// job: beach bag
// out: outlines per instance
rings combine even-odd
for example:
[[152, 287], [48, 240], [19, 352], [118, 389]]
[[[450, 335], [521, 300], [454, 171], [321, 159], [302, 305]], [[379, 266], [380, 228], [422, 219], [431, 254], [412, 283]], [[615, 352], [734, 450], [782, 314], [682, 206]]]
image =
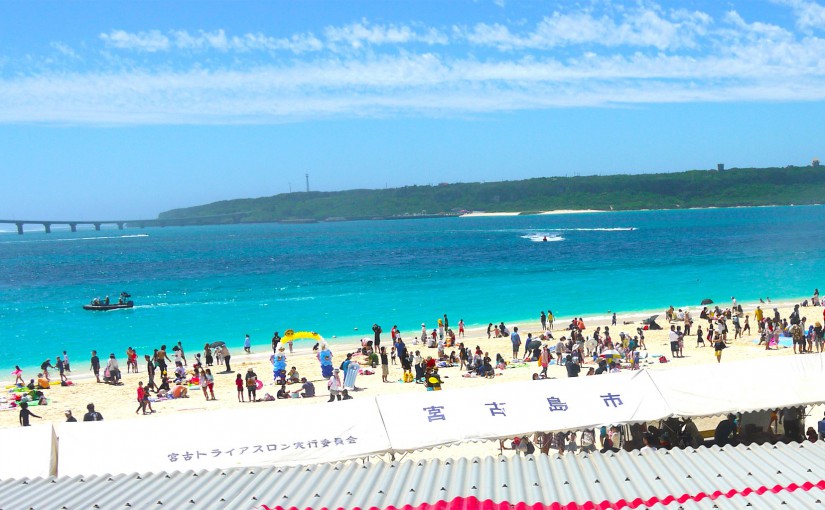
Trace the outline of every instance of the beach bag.
[[667, 363], [668, 361], [666, 357], [664, 356], [660, 356], [658, 361], [660, 362], [658, 363]]

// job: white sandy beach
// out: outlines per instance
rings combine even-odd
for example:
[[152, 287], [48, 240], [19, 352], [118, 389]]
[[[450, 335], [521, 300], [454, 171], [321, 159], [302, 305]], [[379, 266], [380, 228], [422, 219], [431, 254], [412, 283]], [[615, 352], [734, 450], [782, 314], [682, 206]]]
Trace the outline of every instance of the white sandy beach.
[[[64, 421], [64, 411], [69, 408], [81, 420], [87, 404], [93, 401], [106, 420], [136, 419], [149, 421], [170, 413], [189, 413], [196, 421], [206, 417], [212, 410], [275, 406], [317, 406], [320, 415], [328, 404], [328, 392], [315, 355], [311, 350], [312, 342], [302, 344], [296, 341], [296, 352], [288, 357], [287, 366], [296, 366], [301, 375], [314, 382], [319, 396], [308, 399], [293, 399], [251, 403], [238, 403], [234, 382], [235, 376], [251, 367], [266, 384], [258, 394], [259, 398], [265, 393], [275, 394], [269, 350], [239, 356], [240, 349], [233, 350], [232, 373], [224, 374], [222, 366], [214, 366], [216, 401], [206, 401], [200, 390], [192, 388], [190, 398], [170, 400], [154, 403], [155, 415], [135, 416], [137, 381], [146, 380], [145, 362], [141, 361], [139, 374], [123, 374], [123, 386], [96, 384], [90, 373], [88, 360], [73, 359], [71, 380], [76, 384], [68, 387], [57, 386], [46, 391], [51, 405], [32, 407], [33, 411], [47, 421], [56, 423]], [[670, 356], [667, 334], [668, 330], [663, 308], [657, 321], [664, 329], [646, 332], [648, 361], [641, 366], [655, 370], [666, 370], [670, 367], [716, 363], [712, 346], [696, 347], [695, 333], [685, 339], [685, 357], [663, 364], [653, 361], [660, 355]], [[352, 394], [357, 399], [363, 396], [425, 392], [424, 385], [400, 382], [402, 373], [400, 362], [390, 366], [389, 383], [382, 383], [379, 366], [375, 375], [359, 375], [357, 382], [358, 391]], [[529, 379], [538, 369], [534, 363], [529, 366], [498, 371], [495, 380], [463, 377], [457, 367], [440, 369], [444, 382], [443, 391]], [[770, 357], [794, 355], [791, 348], [767, 351], [753, 342], [759, 336], [752, 314], [758, 303], [743, 304], [753, 331], [743, 339], [733, 341], [723, 353], [722, 363], [759, 357]], [[493, 358], [499, 352], [508, 360], [512, 349], [508, 338], [488, 339], [485, 328], [467, 330], [463, 343], [469, 347], [479, 346]], [[497, 444], [487, 442], [465, 444], [428, 452], [409, 454], [441, 457], [497, 454]], [[611, 334], [615, 340], [620, 332], [634, 334], [643, 319], [654, 313], [642, 312], [627, 314], [618, 313], [618, 325], [611, 328]], [[541, 331], [539, 320], [508, 324], [508, 328], [517, 325], [524, 340], [530, 332], [536, 337]], [[436, 355], [436, 349], [430, 349], [414, 344], [413, 340], [420, 332], [402, 331], [402, 336], [412, 351], [420, 350], [423, 356]], [[801, 307], [801, 313], [810, 325], [823, 320], [823, 307]], [[586, 333], [591, 333], [597, 326], [610, 326], [610, 315], [585, 317]], [[17, 410], [0, 411], [0, 427], [19, 427]], [[334, 366], [340, 365], [347, 352], [355, 352], [357, 345], [333, 346]], [[793, 301], [760, 305], [767, 312], [777, 307], [785, 318], [792, 312]], [[556, 318], [553, 334], [556, 339], [566, 334], [564, 330], [572, 317]], [[550, 365], [548, 375], [553, 378], [565, 378], [565, 367]], [[699, 324], [705, 329], [707, 322], [698, 318], [701, 307], [691, 307], [695, 330]], [[189, 364], [194, 358], [195, 346], [185, 345]], [[382, 345], [390, 345], [388, 326], [382, 336]], [[125, 371], [125, 360], [121, 358], [120, 365]], [[23, 374], [27, 380], [37, 374]], [[584, 368], [596, 365], [589, 361]]]

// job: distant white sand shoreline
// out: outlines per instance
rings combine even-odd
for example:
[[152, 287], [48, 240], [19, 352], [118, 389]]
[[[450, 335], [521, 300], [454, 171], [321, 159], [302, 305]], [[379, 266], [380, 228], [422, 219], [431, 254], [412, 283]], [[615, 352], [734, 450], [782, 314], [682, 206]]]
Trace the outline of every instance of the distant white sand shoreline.
[[531, 215], [553, 215], [568, 214], [591, 213], [597, 213], [608, 212], [610, 211], [590, 209], [579, 210], [561, 209], [559, 210], [543, 211], [534, 213], [526, 212], [492, 212], [474, 211], [458, 216], [463, 218], [470, 217], [497, 217], [508, 216]]

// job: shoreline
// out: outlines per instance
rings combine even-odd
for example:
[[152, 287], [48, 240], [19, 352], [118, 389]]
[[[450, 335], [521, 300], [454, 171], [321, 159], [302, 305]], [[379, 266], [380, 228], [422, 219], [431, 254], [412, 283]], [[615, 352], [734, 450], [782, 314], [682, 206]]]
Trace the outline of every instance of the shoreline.
[[[617, 314], [617, 326], [621, 329], [625, 320], [637, 323], [653, 315], [663, 316], [669, 305], [660, 309], [649, 308], [637, 310], [608, 310], [603, 313], [586, 313], [567, 315], [555, 315], [556, 331], [564, 327], [575, 317], [581, 317], [588, 326], [609, 326], [614, 312]], [[365, 329], [364, 334], [355, 334], [322, 336], [331, 349], [340, 349], [346, 346], [361, 346], [361, 339], [373, 340], [373, 332]], [[227, 344], [234, 360], [256, 359], [261, 356], [267, 360], [271, 352], [271, 342], [252, 342], [251, 347], [253, 354], [242, 354], [242, 345], [234, 346]], [[752, 312], [757, 306], [783, 308], [791, 307], [795, 304], [799, 304], [810, 297], [791, 297], [778, 299], [762, 304], [757, 301], [738, 301], [746, 312]], [[517, 326], [522, 330], [523, 325], [529, 328], [539, 324], [539, 319], [537, 315], [531, 318], [514, 319], [510, 318], [499, 319], [494, 325], [503, 321], [508, 327]], [[487, 324], [465, 322], [465, 330], [468, 336], [480, 335], [486, 337]], [[80, 365], [85, 367], [82, 373], [89, 376], [76, 375], [76, 371], [71, 372], [72, 378], [85, 379], [95, 378], [88, 369], [89, 363], [88, 358], [81, 358]], [[694, 320], [698, 319], [698, 312], [702, 310], [702, 305], [674, 305], [675, 309], [689, 310], [694, 316]], [[14, 381], [8, 377], [14, 365], [0, 371], [0, 385], [9, 385]], [[420, 338], [420, 330], [410, 330], [400, 329], [401, 337], [405, 339]], [[39, 365], [20, 365], [22, 372], [35, 374], [40, 371]], [[193, 359], [195, 353], [203, 353], [202, 348], [194, 348], [184, 345], [188, 360]], [[392, 323], [382, 324], [382, 341], [389, 337]], [[312, 353], [312, 345], [305, 347], [295, 347], [295, 354], [301, 352]], [[145, 366], [143, 355], [152, 353], [138, 352], [138, 366]], [[708, 306], [720, 306], [723, 310], [730, 307], [730, 302], [713, 304]], [[69, 353], [71, 366], [78, 366], [77, 357]], [[457, 324], [459, 319], [451, 318], [452, 329], [458, 334]], [[98, 350], [98, 355], [104, 365], [108, 355]], [[125, 354], [116, 354], [119, 364], [123, 358], [122, 369], [125, 365]], [[437, 325], [437, 319], [430, 323], [424, 320], [428, 327], [428, 331], [433, 331], [431, 325]], [[521, 331], [536, 333], [536, 329], [530, 330], [525, 329]]]

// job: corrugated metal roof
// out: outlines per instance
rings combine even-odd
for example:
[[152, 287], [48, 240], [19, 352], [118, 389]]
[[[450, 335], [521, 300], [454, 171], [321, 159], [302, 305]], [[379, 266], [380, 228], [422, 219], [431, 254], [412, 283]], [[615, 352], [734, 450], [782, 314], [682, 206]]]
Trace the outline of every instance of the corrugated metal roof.
[[569, 509], [637, 508], [802, 509], [825, 508], [825, 442], [812, 443], [658, 451], [647, 455], [623, 452], [606, 454], [485, 458], [366, 463], [355, 462], [284, 468], [241, 468], [206, 471], [0, 481], [0, 510], [165, 508], [186, 509], [319, 509], [394, 508], [409, 507], [452, 509], [498, 508]]

